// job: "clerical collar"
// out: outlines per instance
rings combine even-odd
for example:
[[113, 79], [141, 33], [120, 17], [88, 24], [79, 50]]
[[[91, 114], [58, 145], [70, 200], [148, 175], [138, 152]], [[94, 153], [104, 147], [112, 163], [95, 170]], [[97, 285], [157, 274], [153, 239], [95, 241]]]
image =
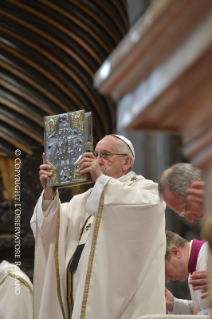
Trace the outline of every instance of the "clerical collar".
[[200, 240], [194, 239], [193, 240], [190, 246], [190, 254], [188, 266], [188, 272], [192, 274], [195, 270], [196, 272], [196, 266], [199, 252], [202, 246], [206, 241], [207, 240], [198, 241]]
[[122, 177], [117, 178], [118, 181], [123, 182], [127, 181], [129, 179], [135, 177], [133, 176], [137, 176], [136, 175], [134, 171], [132, 171], [128, 172], [126, 175], [120, 176]]

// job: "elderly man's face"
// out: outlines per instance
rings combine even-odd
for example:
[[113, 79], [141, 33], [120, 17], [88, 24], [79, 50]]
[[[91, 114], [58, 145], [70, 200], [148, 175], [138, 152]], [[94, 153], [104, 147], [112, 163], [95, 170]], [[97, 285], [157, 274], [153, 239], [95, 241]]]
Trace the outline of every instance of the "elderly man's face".
[[195, 220], [199, 220], [203, 218], [203, 211], [201, 206], [194, 202], [189, 201], [185, 198], [182, 199], [177, 197], [177, 196], [170, 192], [170, 190], [166, 187], [165, 186], [164, 195], [164, 200], [169, 208], [170, 208], [175, 212], [180, 215], [182, 211], [184, 214], [184, 216], [183, 217], [187, 219], [189, 222], [193, 222]]
[[112, 136], [108, 136], [100, 140], [96, 146], [95, 152], [99, 154], [100, 155], [96, 158], [100, 166], [102, 173], [108, 176], [110, 176], [114, 178], [118, 178], [126, 174], [130, 166], [129, 163], [130, 159], [129, 156], [113, 155], [109, 156], [107, 159], [101, 158], [101, 154], [104, 152], [108, 152], [112, 154], [118, 154], [122, 153], [117, 149], [116, 140], [116, 138]]

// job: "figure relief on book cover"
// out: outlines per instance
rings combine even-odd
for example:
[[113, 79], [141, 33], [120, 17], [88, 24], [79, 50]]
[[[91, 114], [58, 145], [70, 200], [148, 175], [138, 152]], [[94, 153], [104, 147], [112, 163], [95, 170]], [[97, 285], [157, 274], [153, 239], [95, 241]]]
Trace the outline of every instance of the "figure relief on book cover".
[[80, 111], [72, 112], [44, 117], [44, 137], [45, 143], [44, 147], [45, 151], [45, 162], [51, 166], [52, 168], [53, 175], [50, 181], [46, 181], [46, 187], [63, 187], [82, 184], [90, 181], [87, 174], [84, 176], [80, 176], [77, 171], [77, 167], [82, 155], [86, 151], [93, 151], [93, 137], [92, 116], [91, 112], [86, 113], [83, 109]]

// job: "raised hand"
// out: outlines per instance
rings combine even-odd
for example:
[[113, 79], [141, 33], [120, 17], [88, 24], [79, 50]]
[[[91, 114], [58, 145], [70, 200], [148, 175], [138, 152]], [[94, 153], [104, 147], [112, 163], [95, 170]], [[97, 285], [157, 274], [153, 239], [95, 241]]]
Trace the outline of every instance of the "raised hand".
[[203, 299], [207, 298], [208, 294], [208, 286], [209, 288], [208, 279], [208, 272], [206, 271], [196, 271], [195, 273], [194, 271], [190, 277], [189, 284], [191, 284], [193, 290], [201, 290], [202, 293], [206, 293], [200, 298]]
[[205, 183], [202, 181], [194, 181], [187, 190], [187, 199], [191, 204], [192, 202], [195, 203], [202, 211], [204, 210], [204, 206], [205, 188]]
[[48, 199], [47, 200], [52, 198], [52, 188], [45, 188], [45, 180], [50, 180], [52, 176], [52, 173], [50, 172], [51, 168], [51, 166], [47, 164], [44, 164], [45, 159], [45, 155], [44, 152], [42, 156], [43, 162], [42, 166], [41, 164], [40, 166], [39, 175], [41, 184], [44, 189], [44, 199]]
[[90, 173], [91, 177], [93, 181], [96, 181], [101, 174], [102, 176], [102, 172], [100, 168], [99, 164], [93, 153], [89, 152], [85, 153], [84, 153], [80, 162], [78, 166], [79, 168], [79, 174], [82, 175], [87, 174], [85, 173]]

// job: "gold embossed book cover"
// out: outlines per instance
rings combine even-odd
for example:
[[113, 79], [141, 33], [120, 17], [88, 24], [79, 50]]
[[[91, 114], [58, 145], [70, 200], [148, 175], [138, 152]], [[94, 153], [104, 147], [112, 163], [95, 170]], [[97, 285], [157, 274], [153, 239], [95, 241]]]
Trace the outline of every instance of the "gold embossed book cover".
[[46, 181], [46, 187], [67, 187], [69, 186], [83, 184], [92, 182], [88, 173], [84, 176], [78, 175], [78, 164], [82, 156], [85, 151], [93, 151], [93, 133], [92, 116], [91, 112], [85, 113], [84, 109], [79, 111], [44, 117], [44, 139], [45, 163], [51, 165], [52, 169], [53, 175], [50, 181]]

